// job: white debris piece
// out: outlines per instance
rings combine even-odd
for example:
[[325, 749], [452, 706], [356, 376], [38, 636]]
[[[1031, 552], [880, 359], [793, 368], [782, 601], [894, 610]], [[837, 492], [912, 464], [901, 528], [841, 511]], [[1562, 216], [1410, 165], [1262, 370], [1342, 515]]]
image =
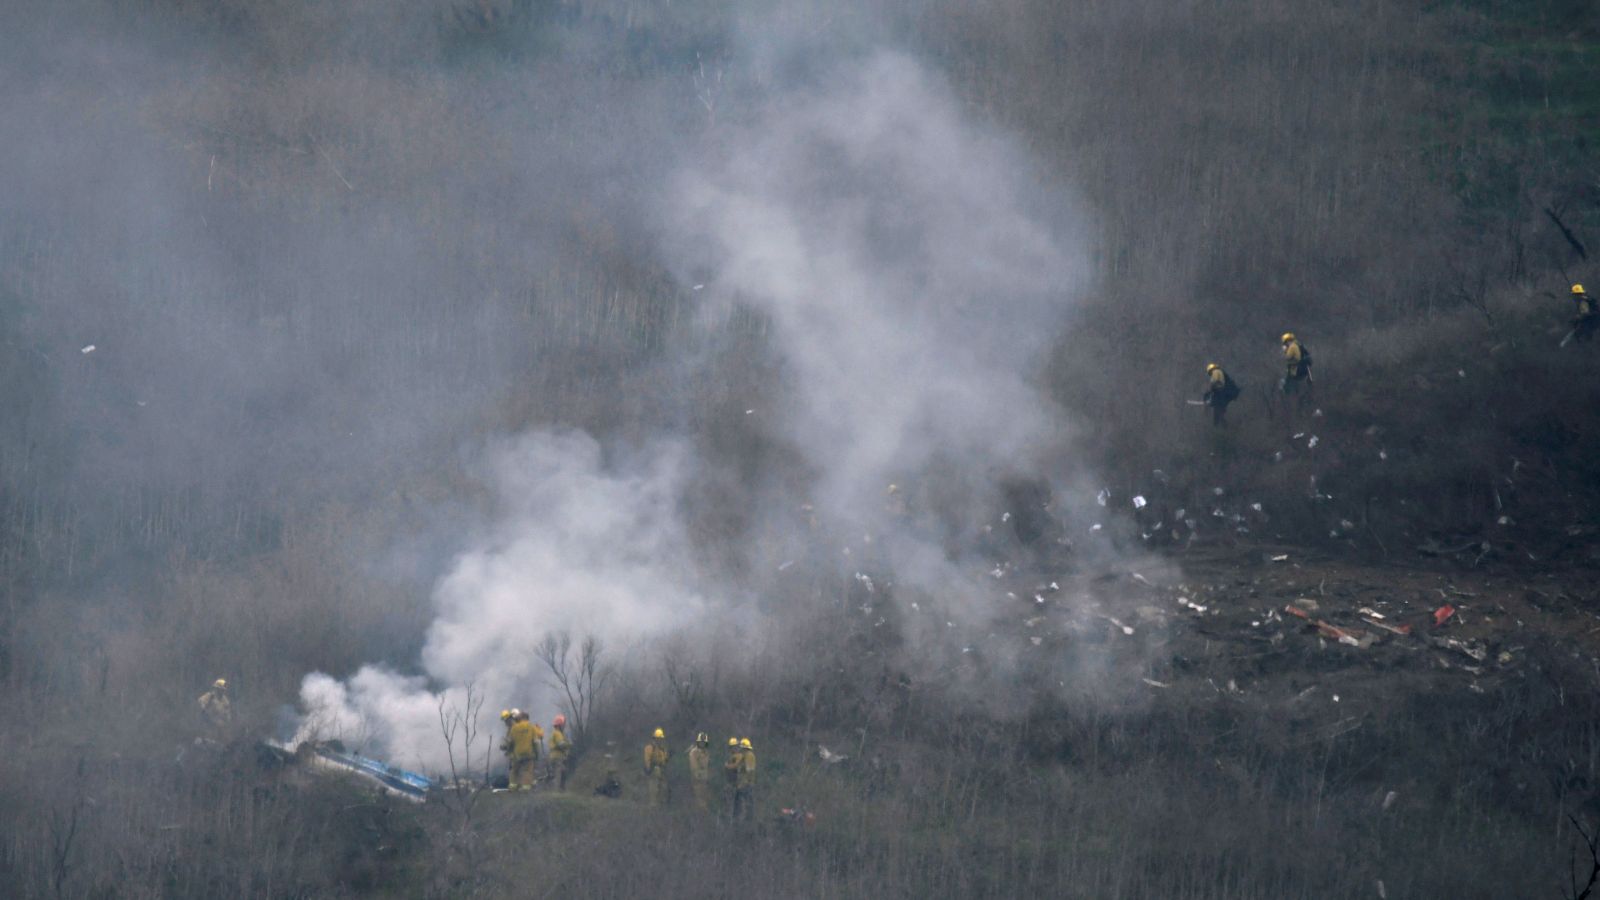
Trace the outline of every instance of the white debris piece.
[[1107, 506], [1108, 501], [1110, 497], [1110, 493], [1108, 489], [1102, 488], [1097, 495], [1097, 502], [1099, 506], [1103, 507]]
[[1255, 502], [1250, 505], [1250, 508], [1254, 511], [1259, 513], [1263, 511], [1263, 505], [1259, 502]]
[[1286, 561], [1290, 558], [1288, 554], [1279, 554], [1271, 557], [1271, 561], [1277, 562]]
[[1388, 457], [1386, 450], [1380, 450], [1378, 454], [1380, 460], [1386, 461]]
[[1462, 378], [1466, 378], [1466, 373], [1464, 369], [1458, 369], [1458, 376]]
[[695, 291], [699, 291], [701, 290], [706, 286], [703, 284], [695, 284], [692, 289]]
[[1041, 594], [1035, 594], [1033, 599], [1036, 603], [1041, 605], [1045, 603], [1045, 600]]
[[1175, 515], [1175, 519], [1179, 520], [1183, 520], [1186, 515], [1186, 508], [1181, 508], [1176, 511]]
[[1314, 435], [1308, 440], [1308, 449], [1314, 448], [1318, 445], [1319, 441], [1319, 437]]
[[1318, 418], [1323, 417], [1323, 411], [1320, 409], [1315, 409], [1313, 415], [1314, 418]]
[[789, 560], [779, 565], [778, 570], [780, 572], [785, 571], [789, 568], [793, 566], [795, 562], [794, 560]]
[[1503, 515], [1498, 518], [1497, 523], [1502, 526], [1506, 526], [1511, 524], [1511, 518]]
[[1146, 499], [1141, 495], [1137, 495], [1132, 498], [1132, 504], [1135, 509], [1141, 509], [1148, 505]]
[[1305, 432], [1298, 432], [1300, 433], [1295, 433], [1292, 437], [1293, 440], [1298, 440], [1305, 437]]
[[1171, 684], [1164, 683], [1148, 678], [1141, 678], [1142, 682], [1152, 687], [1164, 689], [1170, 688]]
[[1106, 616], [1105, 619], [1119, 628], [1127, 636], [1132, 636], [1135, 632], [1134, 628], [1123, 623], [1114, 617]]
[[1042, 637], [1035, 636], [1030, 638], [1030, 642], [1035, 646], [1040, 646], [1042, 643]]
[[1347, 519], [1341, 519], [1340, 524], [1341, 528], [1347, 531], [1355, 528], [1355, 524]]
[[1008, 522], [1012, 515], [1008, 512], [1004, 512], [1001, 517], [1001, 523]]
[[1103, 526], [1099, 523], [1096, 523], [1091, 526], [1091, 532], [1097, 532], [1102, 530]]
[[1153, 583], [1147, 578], [1141, 574], [1134, 572], [1131, 577], [1138, 582], [1149, 586], [1154, 587]]
[[754, 409], [748, 409], [744, 411], [745, 416], [746, 415], [751, 415], [754, 413]]
[[831, 765], [841, 763], [850, 758], [846, 755], [835, 753], [824, 746], [819, 744], [818, 753], [823, 762]]
[[1224, 493], [1224, 489], [1219, 486], [1213, 489], [1214, 496], [1222, 496]]
[[1004, 573], [1003, 567], [997, 566], [988, 573], [994, 578], [997, 579], [1003, 578]]
[[1282, 451], [1278, 451], [1274, 453], [1273, 462], [1281, 462], [1283, 457]]
[[860, 572], [855, 572], [854, 579], [863, 584], [869, 594], [875, 592], [874, 585], [870, 577]]
[[93, 352], [97, 349], [96, 345], [90, 344], [83, 347], [80, 352], [85, 355], [89, 354]]

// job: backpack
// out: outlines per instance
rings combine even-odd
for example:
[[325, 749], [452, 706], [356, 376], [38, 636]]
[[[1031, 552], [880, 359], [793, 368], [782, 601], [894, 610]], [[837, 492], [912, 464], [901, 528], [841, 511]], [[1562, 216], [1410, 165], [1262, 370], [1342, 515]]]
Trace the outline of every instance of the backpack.
[[1241, 393], [1241, 389], [1229, 373], [1224, 370], [1224, 383], [1221, 392], [1221, 399], [1225, 402], [1231, 402], [1236, 399]]
[[1302, 373], [1306, 372], [1311, 368], [1312, 362], [1312, 355], [1308, 347], [1302, 342], [1299, 344], [1301, 353], [1300, 366]]

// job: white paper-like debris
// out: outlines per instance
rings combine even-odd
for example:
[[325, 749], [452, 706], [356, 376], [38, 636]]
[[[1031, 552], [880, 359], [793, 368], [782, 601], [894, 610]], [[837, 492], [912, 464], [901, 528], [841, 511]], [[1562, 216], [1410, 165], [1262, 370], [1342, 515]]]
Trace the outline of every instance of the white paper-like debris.
[[795, 561], [794, 560], [790, 560], [783, 563], [778, 567], [778, 571], [782, 572], [793, 566]]
[[1305, 432], [1298, 432], [1300, 433], [1295, 433], [1292, 437], [1293, 440], [1298, 440], [1305, 437]]
[[1108, 501], [1110, 497], [1110, 492], [1106, 489], [1102, 488], [1097, 495], [1097, 501], [1098, 505], [1103, 507], [1107, 506]]
[[745, 416], [746, 415], [751, 415], [754, 413], [754, 409], [748, 409], [744, 411]]
[[1213, 494], [1216, 496], [1222, 496], [1224, 493], [1224, 489], [1219, 486], [1213, 489]]
[[1323, 411], [1320, 409], [1315, 409], [1312, 417], [1318, 418], [1323, 417]]
[[701, 290], [706, 286], [703, 284], [695, 284], [692, 289], [695, 291], [699, 291]]
[[1250, 505], [1252, 510], [1259, 513], [1263, 511], [1263, 505], [1259, 502], [1255, 502]]
[[1154, 586], [1152, 582], [1140, 573], [1132, 573], [1132, 578], [1136, 581], [1147, 586]]
[[1464, 369], [1460, 369], [1458, 372], [1458, 376], [1462, 378], [1466, 378], [1466, 373]]
[[1282, 451], [1278, 451], [1274, 453], [1274, 462], [1281, 462], [1283, 457]]
[[1289, 559], [1289, 554], [1279, 554], [1271, 557], [1271, 561], [1278, 562], [1285, 561]]
[[1354, 529], [1354, 523], [1347, 519], [1341, 519], [1340, 524], [1341, 528], [1348, 531]]
[[1308, 448], [1314, 448], [1318, 445], [1319, 441], [1319, 437], [1314, 435], [1309, 439], [1308, 444], [1307, 443]]
[[1147, 501], [1142, 495], [1136, 495], [1132, 500], [1132, 504], [1135, 509], [1141, 509], [1147, 506]]
[[1002, 523], [1008, 522], [1012, 515], [1008, 512], [1002, 513], [1001, 519]]
[[1148, 678], [1142, 678], [1141, 681], [1147, 685], [1152, 687], [1165, 689], [1170, 687], [1170, 684], [1164, 683]]
[[83, 347], [80, 352], [85, 355], [89, 354], [93, 352], [97, 349], [96, 345], [90, 344]]
[[1511, 524], [1510, 517], [1502, 515], [1497, 519], [1497, 524], [1504, 526]]
[[1378, 455], [1381, 460], [1387, 460], [1388, 456], [1386, 450], [1380, 450]]
[[1175, 515], [1175, 519], [1179, 520], [1183, 520], [1186, 516], [1186, 509], [1181, 508], [1176, 511]]
[[988, 573], [994, 578], [998, 579], [1002, 578], [1004, 574], [1003, 568], [997, 566]]
[[1037, 604], [1041, 604], [1045, 603], [1045, 599], [1039, 594], [1035, 594], [1033, 599]]
[[1035, 646], [1040, 646], [1042, 643], [1042, 637], [1034, 636], [1030, 638], [1030, 642]]
[[1097, 532], [1102, 530], [1103, 526], [1099, 523], [1096, 523], [1091, 526], [1091, 532]]

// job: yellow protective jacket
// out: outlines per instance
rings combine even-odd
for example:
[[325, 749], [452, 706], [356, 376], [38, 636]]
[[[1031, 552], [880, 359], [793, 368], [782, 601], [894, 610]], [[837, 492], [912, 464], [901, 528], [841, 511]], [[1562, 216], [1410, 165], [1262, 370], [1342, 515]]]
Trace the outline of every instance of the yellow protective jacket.
[[653, 741], [644, 746], [644, 766], [647, 773], [653, 773], [659, 769], [664, 769], [670, 758], [670, 750], [663, 744]]
[[203, 713], [211, 724], [218, 726], [226, 725], [231, 719], [231, 702], [226, 694], [216, 690], [212, 690], [200, 695], [198, 702]]
[[709, 753], [707, 749], [695, 744], [688, 751], [688, 762], [692, 780], [699, 782], [705, 782], [709, 780]]
[[528, 721], [519, 721], [512, 726], [508, 736], [510, 740], [512, 759], [518, 761], [536, 758], [535, 739], [535, 727]]
[[746, 749], [741, 751], [740, 761], [736, 776], [736, 787], [741, 790], [752, 789], [755, 783], [757, 766], [755, 751]]
[[550, 758], [557, 761], [566, 759], [570, 750], [570, 743], [563, 733], [562, 729], [553, 727], [551, 732], [550, 743]]
[[1285, 344], [1283, 351], [1287, 375], [1291, 378], [1301, 378], [1302, 359], [1303, 353], [1298, 339]]

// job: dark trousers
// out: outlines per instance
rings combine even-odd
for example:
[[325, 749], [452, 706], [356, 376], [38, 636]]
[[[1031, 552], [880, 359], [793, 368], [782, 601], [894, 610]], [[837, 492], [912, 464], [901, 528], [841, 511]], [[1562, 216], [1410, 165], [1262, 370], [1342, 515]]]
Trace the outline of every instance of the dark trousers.
[[735, 788], [732, 816], [735, 821], [742, 820], [750, 820], [753, 816], [753, 788]]

